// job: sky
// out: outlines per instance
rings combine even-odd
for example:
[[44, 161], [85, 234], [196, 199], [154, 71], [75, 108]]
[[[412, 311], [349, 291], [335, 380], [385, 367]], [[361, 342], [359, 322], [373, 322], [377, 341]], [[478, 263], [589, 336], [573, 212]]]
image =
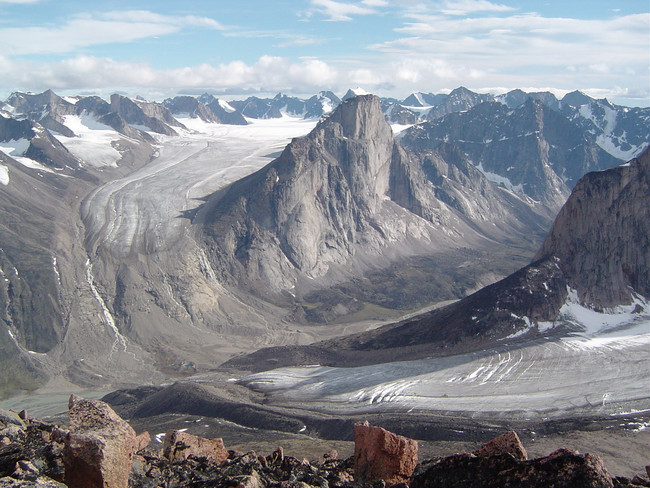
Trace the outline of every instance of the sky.
[[630, 106], [650, 106], [650, 2], [646, 0], [497, 0], [237, 0], [118, 0], [90, 2], [75, 0], [0, 0], [0, 100], [14, 91], [40, 92], [50, 88], [61, 95], [94, 94], [106, 97], [115, 92], [157, 100], [180, 94], [212, 93], [228, 100], [254, 95], [267, 96], [280, 92], [298, 96], [310, 96], [322, 90], [332, 90], [341, 97], [349, 88], [359, 87], [377, 95], [405, 99], [411, 92], [446, 93], [461, 85], [478, 92], [500, 93], [517, 88], [527, 91], [549, 90], [559, 96], [577, 89], [595, 97]]

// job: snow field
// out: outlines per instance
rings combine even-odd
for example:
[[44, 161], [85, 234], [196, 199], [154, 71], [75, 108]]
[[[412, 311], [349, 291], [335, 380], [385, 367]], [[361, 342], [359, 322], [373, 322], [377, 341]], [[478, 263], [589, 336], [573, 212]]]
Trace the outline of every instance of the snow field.
[[100, 123], [92, 116], [88, 114], [64, 116], [64, 124], [75, 133], [75, 137], [68, 137], [58, 134], [54, 136], [69, 149], [71, 153], [85, 164], [94, 167], [116, 167], [118, 162], [121, 158], [121, 154], [113, 147], [112, 143], [118, 141], [124, 137], [109, 126]]

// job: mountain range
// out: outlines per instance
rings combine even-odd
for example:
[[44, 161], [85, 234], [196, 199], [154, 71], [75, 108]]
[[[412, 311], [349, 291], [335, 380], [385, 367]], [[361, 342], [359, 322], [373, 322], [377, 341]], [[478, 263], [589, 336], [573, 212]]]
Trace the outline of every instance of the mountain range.
[[641, 313], [649, 297], [650, 247], [650, 149], [626, 164], [604, 171], [589, 173], [580, 179], [531, 263], [500, 281], [490, 285], [451, 305], [370, 331], [306, 346], [269, 348], [229, 361], [226, 366], [258, 371], [282, 366], [320, 364], [330, 366], [352, 366], [390, 362], [405, 358], [409, 360], [487, 350], [514, 341], [527, 341], [543, 335], [562, 335], [572, 332], [571, 318], [565, 316], [564, 304], [571, 303], [602, 312], [611, 311], [622, 305], [635, 305], [634, 313]]
[[[181, 96], [155, 103], [114, 94], [108, 102], [98, 97], [60, 97], [50, 91], [40, 94], [14, 93], [0, 108], [0, 322], [7, 333], [0, 334], [0, 360], [6, 372], [0, 386], [2, 395], [33, 388], [50, 377], [61, 376], [81, 386], [160, 381], [167, 376], [206, 370], [236, 354], [275, 344], [301, 344], [338, 335], [351, 324], [390, 319], [440, 301], [462, 298], [516, 270], [531, 258], [572, 189], [590, 192], [577, 183], [586, 172], [621, 165], [623, 155], [638, 155], [650, 139], [647, 109], [623, 108], [575, 93], [558, 100], [550, 94], [511, 93], [496, 98], [460, 88], [447, 95], [414, 94], [401, 103], [351, 91], [341, 99], [326, 91], [306, 100], [285, 96], [226, 102], [208, 94], [197, 98]], [[625, 248], [615, 280], [598, 293], [582, 290], [573, 271], [558, 276], [551, 259], [535, 268], [552, 282], [560, 304], [567, 284], [592, 306], [608, 307], [630, 299], [621, 286], [637, 286], [647, 277], [628, 259], [643, 252]], [[258, 131], [261, 123], [284, 123], [288, 118], [313, 120], [309, 134], [287, 141], [283, 135], [266, 144]], [[494, 326], [496, 336], [518, 332], [529, 316], [516, 309], [517, 318]], [[600, 283], [605, 283], [611, 266], [596, 253], [577, 268], [584, 271], [601, 260]], [[399, 115], [401, 122], [419, 123], [395, 135], [389, 123]], [[476, 329], [487, 332], [497, 315], [486, 310]], [[406, 340], [392, 334], [374, 339], [396, 347]], [[555, 228], [542, 249], [561, 249]]]

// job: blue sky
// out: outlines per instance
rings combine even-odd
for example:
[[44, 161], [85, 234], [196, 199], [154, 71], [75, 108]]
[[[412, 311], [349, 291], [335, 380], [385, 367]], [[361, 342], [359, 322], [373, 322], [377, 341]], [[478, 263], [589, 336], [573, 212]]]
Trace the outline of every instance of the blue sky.
[[12, 90], [39, 91], [50, 88], [61, 94], [98, 94], [104, 96], [116, 91], [157, 100], [180, 93], [214, 93], [230, 100], [251, 94], [270, 95], [280, 92], [308, 96], [326, 88], [342, 95], [348, 88], [358, 86], [379, 95], [403, 98], [415, 91], [442, 93], [462, 85], [477, 91], [500, 92], [515, 88], [552, 91], [559, 95], [577, 89], [627, 105], [650, 105], [650, 10], [648, 0], [522, 1], [458, 0], [240, 0], [236, 2], [221, 0], [112, 0], [108, 2], [84, 2], [76, 0], [0, 0], [0, 98], [5, 98]]

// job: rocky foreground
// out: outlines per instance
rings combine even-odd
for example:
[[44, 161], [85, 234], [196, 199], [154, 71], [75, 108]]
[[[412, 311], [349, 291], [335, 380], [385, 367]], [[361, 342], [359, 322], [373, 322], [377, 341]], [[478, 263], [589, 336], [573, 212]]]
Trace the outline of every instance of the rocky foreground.
[[610, 488], [628, 486], [650, 487], [650, 480], [636, 476], [632, 479], [611, 476], [599, 457], [562, 448], [544, 457], [530, 460], [515, 431], [507, 432], [474, 451], [442, 458], [418, 461], [418, 442], [361, 421], [354, 426], [355, 456], [340, 460], [336, 451], [326, 452], [320, 460], [299, 459], [284, 455], [282, 447], [265, 456], [228, 450], [220, 438], [206, 439], [180, 431], [168, 431], [161, 450], [150, 449], [150, 435], [146, 432], [139, 435], [104, 402], [87, 400], [73, 395], [69, 402], [70, 423], [67, 429], [29, 417], [24, 413], [0, 410], [0, 487], [140, 488], [223, 487], [252, 488], [350, 488], [354, 487], [381, 488], [392, 486], [403, 488], [466, 487], [569, 487]]

